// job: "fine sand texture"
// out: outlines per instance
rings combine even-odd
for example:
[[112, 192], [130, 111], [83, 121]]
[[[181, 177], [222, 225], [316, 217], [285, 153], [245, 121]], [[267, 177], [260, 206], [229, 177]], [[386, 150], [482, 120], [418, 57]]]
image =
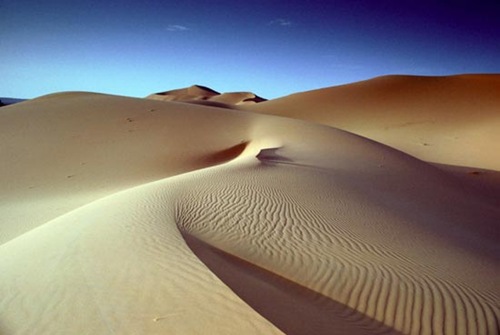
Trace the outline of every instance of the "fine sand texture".
[[221, 106], [150, 99], [141, 99], [82, 92], [70, 92], [50, 95], [0, 109], [0, 326], [1, 334], [499, 334], [500, 260], [498, 175], [486, 168], [471, 172], [452, 163], [432, 164], [370, 139], [326, 125], [229, 108], [232, 101], [223, 101]]
[[479, 168], [500, 171], [499, 145], [500, 141], [500, 73], [486, 75], [463, 75], [443, 77], [391, 76], [380, 77], [361, 82], [300, 93], [244, 107], [252, 111], [296, 118], [329, 125], [361, 135], [403, 151], [426, 161], [457, 166]]

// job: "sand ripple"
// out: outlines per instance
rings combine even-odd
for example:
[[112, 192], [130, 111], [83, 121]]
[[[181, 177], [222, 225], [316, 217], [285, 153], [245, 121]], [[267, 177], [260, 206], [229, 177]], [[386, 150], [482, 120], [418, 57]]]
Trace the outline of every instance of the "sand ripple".
[[[7, 158], [0, 167], [3, 184], [0, 239], [0, 334], [300, 334], [498, 334], [500, 313], [498, 225], [500, 210], [491, 197], [427, 163], [367, 139], [329, 127], [289, 119], [197, 105], [68, 92], [13, 106], [2, 112], [2, 144]], [[193, 87], [186, 93], [200, 93], [200, 87]], [[228, 98], [246, 99], [245, 93]]]
[[[284, 160], [284, 164], [278, 164], [275, 158], [272, 164], [264, 164], [256, 160], [200, 175], [185, 186], [187, 190], [193, 188], [194, 192], [184, 191], [176, 216], [180, 229], [228, 253], [321, 294], [350, 308], [339, 316], [347, 318], [355, 311], [404, 333], [413, 334], [497, 334], [499, 311], [494, 283], [490, 282], [488, 287], [477, 286], [474, 271], [464, 271], [448, 262], [456, 254], [465, 254], [462, 250], [444, 237], [436, 237], [433, 230], [415, 232], [416, 217], [402, 220], [395, 215], [387, 215], [386, 209], [375, 206], [338, 181], [335, 172], [327, 172], [290, 164], [291, 159]], [[485, 269], [469, 256], [465, 255], [463, 260], [480, 271]], [[438, 249], [431, 262], [426, 262], [426, 250], [430, 248]], [[374, 234], [366, 233], [367, 225], [380, 231]], [[203, 261], [204, 253], [197, 253]], [[409, 196], [408, 201], [416, 200]]]

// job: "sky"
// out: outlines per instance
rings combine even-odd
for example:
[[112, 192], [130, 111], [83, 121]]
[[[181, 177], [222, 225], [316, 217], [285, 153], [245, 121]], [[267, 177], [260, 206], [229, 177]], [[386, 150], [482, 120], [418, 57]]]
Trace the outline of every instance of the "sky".
[[30, 98], [61, 91], [87, 91], [139, 97], [158, 92], [199, 84], [221, 92], [236, 91], [251, 91], [265, 98], [274, 98], [302, 91], [343, 84], [389, 74], [442, 75], [469, 73], [500, 73], [500, 1], [436, 0], [333, 0], [329, 1], [223, 0], [202, 1], [116, 0], [36, 0], [0, 0], [0, 97]]

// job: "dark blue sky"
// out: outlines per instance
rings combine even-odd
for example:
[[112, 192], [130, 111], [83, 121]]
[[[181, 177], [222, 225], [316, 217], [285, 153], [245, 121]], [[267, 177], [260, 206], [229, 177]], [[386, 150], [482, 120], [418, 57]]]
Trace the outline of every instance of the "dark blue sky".
[[83, 90], [134, 96], [144, 96], [150, 93], [197, 84], [205, 85], [220, 91], [250, 90], [269, 99], [295, 92], [356, 81], [386, 74], [406, 74], [439, 75], [465, 73], [500, 73], [500, 1], [430, 0], [371, 0], [294, 1], [258, 0], [166, 1], [138, 0], [108, 1], [104, 0], [66, 1], [4, 1], [0, 0], [0, 95], [28, 98], [58, 91]]

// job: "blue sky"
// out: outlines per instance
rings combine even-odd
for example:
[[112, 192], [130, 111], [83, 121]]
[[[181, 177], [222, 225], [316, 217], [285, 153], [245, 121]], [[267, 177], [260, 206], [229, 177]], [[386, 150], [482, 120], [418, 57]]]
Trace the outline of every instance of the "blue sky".
[[76, 1], [4, 1], [0, 0], [0, 96], [29, 98], [60, 91], [90, 91], [142, 97], [150, 93], [199, 84], [221, 91], [252, 91], [266, 98], [273, 98], [300, 91], [352, 82], [386, 74], [442, 75], [464, 73], [500, 73], [500, 1], [434, 0], [378, 0], [284, 1], [266, 0], [160, 1], [146, 0], [98, 1], [94, 0]]

